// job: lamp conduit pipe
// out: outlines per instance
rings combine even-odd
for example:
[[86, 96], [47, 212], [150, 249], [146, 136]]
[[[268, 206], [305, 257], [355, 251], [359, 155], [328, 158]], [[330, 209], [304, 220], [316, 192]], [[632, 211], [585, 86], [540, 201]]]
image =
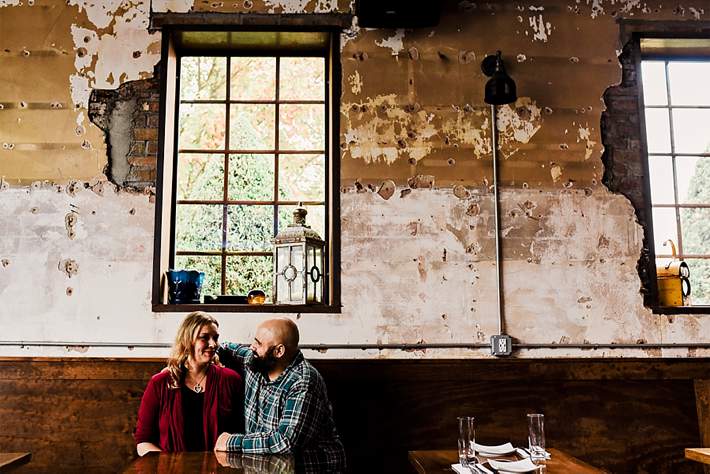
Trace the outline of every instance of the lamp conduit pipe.
[[498, 180], [497, 137], [497, 127], [496, 106], [491, 104], [491, 132], [492, 154], [493, 185], [494, 201], [495, 243], [496, 290], [497, 292], [497, 301], [498, 335], [504, 334], [505, 327], [502, 285], [502, 278], [501, 265], [502, 261], [500, 235], [499, 209]]

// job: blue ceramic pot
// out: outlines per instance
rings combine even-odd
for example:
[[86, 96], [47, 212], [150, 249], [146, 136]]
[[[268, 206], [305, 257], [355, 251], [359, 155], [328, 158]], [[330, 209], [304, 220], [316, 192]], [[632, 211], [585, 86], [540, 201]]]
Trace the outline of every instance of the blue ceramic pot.
[[191, 304], [200, 303], [200, 297], [202, 285], [205, 277], [205, 273], [193, 270], [167, 270], [168, 292], [168, 304]]

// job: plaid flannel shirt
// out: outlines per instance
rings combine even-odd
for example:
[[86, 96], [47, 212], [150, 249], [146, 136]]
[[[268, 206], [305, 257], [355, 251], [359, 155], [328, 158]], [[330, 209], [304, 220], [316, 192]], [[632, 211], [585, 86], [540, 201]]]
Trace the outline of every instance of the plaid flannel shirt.
[[270, 381], [267, 377], [251, 368], [253, 353], [249, 346], [225, 343], [219, 348], [219, 358], [222, 363], [244, 375], [245, 387], [245, 433], [232, 434], [227, 441], [227, 451], [250, 453], [295, 453], [308, 464], [317, 465], [328, 472], [339, 472], [345, 469], [345, 458], [344, 449], [335, 427], [324, 381], [318, 371], [305, 359], [300, 350], [294, 360], [276, 380]]

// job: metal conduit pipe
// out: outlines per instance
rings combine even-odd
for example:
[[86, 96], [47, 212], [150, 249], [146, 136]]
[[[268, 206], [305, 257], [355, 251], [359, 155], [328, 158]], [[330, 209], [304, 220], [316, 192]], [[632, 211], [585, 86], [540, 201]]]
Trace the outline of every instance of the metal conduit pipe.
[[[490, 343], [427, 343], [417, 344], [403, 343], [381, 344], [353, 344], [304, 344], [299, 347], [305, 350], [367, 350], [371, 349], [380, 350], [457, 349], [490, 349]], [[631, 343], [590, 343], [576, 344], [572, 343], [562, 344], [546, 343], [542, 344], [534, 343], [513, 343], [513, 347], [517, 349], [636, 349], [695, 348], [710, 349], [710, 343], [645, 343], [641, 344]], [[0, 341], [0, 346], [35, 347], [110, 347], [133, 348], [171, 348], [171, 343], [141, 343], [107, 342], [43, 341]]]
[[498, 179], [497, 138], [497, 124], [496, 105], [491, 105], [491, 119], [492, 163], [493, 177], [494, 205], [495, 258], [496, 276], [497, 306], [498, 331], [497, 334], [501, 335], [505, 334], [503, 293], [502, 292], [502, 280], [501, 265], [502, 259], [501, 252], [499, 212]]

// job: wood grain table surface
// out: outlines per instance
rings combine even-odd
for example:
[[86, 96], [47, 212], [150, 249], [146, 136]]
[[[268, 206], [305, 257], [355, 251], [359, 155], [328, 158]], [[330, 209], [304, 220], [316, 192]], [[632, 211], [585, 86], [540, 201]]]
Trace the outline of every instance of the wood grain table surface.
[[281, 455], [255, 455], [207, 451], [205, 452], [179, 452], [173, 453], [161, 452], [149, 453], [142, 457], [136, 459], [122, 472], [133, 474], [143, 473], [168, 474], [189, 473], [193, 474], [206, 473], [227, 473], [233, 474], [246, 473], [280, 473], [284, 474], [296, 472], [296, 464], [293, 456]]
[[685, 458], [696, 461], [706, 464], [710, 465], [710, 448], [685, 448]]
[[[421, 451], [409, 451], [409, 460], [419, 474], [448, 473], [453, 472], [451, 465], [458, 462], [458, 452], [455, 450], [423, 450]], [[546, 465], [545, 474], [591, 474], [606, 473], [607, 471], [594, 467], [558, 449], [550, 448], [551, 459], [546, 461]]]
[[14, 453], [0, 453], [0, 472], [9, 472], [13, 468], [20, 465], [25, 464], [29, 462], [31, 458], [31, 453], [27, 452], [16, 452]]

